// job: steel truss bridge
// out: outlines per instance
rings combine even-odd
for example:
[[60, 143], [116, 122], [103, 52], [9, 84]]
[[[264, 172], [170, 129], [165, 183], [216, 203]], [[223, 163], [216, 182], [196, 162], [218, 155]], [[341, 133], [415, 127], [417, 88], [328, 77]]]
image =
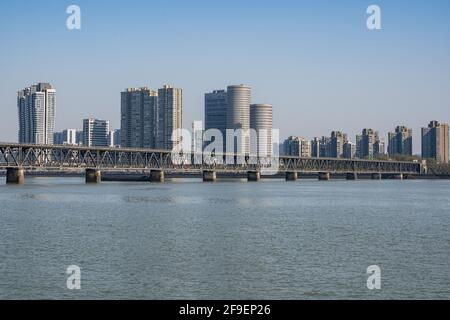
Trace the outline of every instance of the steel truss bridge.
[[199, 172], [207, 170], [212, 170], [218, 172], [240, 172], [259, 171], [273, 167], [279, 173], [288, 172], [311, 173], [319, 172], [334, 173], [346, 173], [350, 172], [361, 173], [409, 174], [419, 174], [423, 172], [422, 164], [417, 162], [409, 162], [345, 159], [323, 158], [306, 158], [283, 156], [270, 158], [266, 157], [228, 155], [215, 155], [213, 159], [205, 157], [201, 154], [186, 154], [173, 157], [172, 152], [165, 150], [92, 147], [45, 145], [17, 144], [10, 144], [0, 143], [0, 169], [14, 168], [25, 169], [51, 169], [68, 170], [79, 169], [118, 170], [122, 171], [133, 170], [159, 170], [169, 172]]

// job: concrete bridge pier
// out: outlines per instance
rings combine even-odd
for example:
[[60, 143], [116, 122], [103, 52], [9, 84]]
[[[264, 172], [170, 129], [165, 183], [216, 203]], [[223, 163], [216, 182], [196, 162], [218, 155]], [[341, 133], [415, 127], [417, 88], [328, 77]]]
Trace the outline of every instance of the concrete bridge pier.
[[391, 179], [398, 180], [403, 180], [404, 178], [404, 177], [403, 173], [398, 173], [400, 174], [393, 174], [391, 177]]
[[6, 177], [6, 183], [9, 184], [23, 184], [24, 182], [24, 170], [21, 168], [7, 168]]
[[346, 180], [358, 180], [358, 174], [355, 172], [348, 172], [346, 175]]
[[248, 171], [247, 176], [249, 182], [257, 182], [261, 180], [261, 173], [258, 171]]
[[97, 169], [86, 169], [85, 177], [86, 179], [86, 183], [91, 184], [97, 184], [101, 182], [101, 171]]
[[318, 179], [321, 181], [326, 181], [330, 180], [330, 173], [328, 172], [319, 172], [318, 175]]
[[298, 179], [298, 175], [297, 172], [293, 171], [294, 172], [286, 172], [286, 181], [296, 181]]
[[372, 173], [371, 175], [371, 179], [374, 180], [381, 180], [382, 178], [382, 177], [381, 173]]
[[163, 183], [164, 181], [164, 171], [162, 170], [151, 170], [150, 173], [150, 181], [152, 182], [156, 182]]
[[203, 182], [215, 182], [217, 179], [216, 171], [210, 170], [204, 170], [203, 173]]

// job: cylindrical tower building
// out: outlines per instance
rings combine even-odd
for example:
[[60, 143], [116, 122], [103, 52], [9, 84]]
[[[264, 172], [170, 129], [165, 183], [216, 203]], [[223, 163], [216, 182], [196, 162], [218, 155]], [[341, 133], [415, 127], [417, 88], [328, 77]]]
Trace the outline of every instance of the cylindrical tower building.
[[[239, 152], [245, 154], [249, 154], [250, 148], [250, 137], [249, 133], [250, 125], [250, 115], [251, 93], [251, 87], [243, 85], [235, 85], [227, 87], [227, 129], [231, 129], [235, 130], [242, 129], [241, 135], [237, 134], [234, 140], [234, 152]], [[231, 150], [227, 150], [229, 153]]]
[[273, 112], [272, 105], [268, 104], [253, 104], [250, 108], [250, 127], [255, 130], [257, 135], [257, 139], [252, 138], [251, 149], [251, 153], [255, 155], [263, 156], [272, 156], [272, 147], [273, 149], [272, 140]]

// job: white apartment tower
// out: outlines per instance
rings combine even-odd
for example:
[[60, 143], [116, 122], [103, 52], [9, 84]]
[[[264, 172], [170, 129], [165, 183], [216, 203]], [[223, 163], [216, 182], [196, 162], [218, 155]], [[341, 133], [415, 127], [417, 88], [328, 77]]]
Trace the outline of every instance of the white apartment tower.
[[19, 128], [18, 137], [19, 143], [44, 144], [53, 144], [54, 129], [55, 121], [55, 91], [49, 83], [38, 83], [18, 92], [17, 99], [19, 122]]

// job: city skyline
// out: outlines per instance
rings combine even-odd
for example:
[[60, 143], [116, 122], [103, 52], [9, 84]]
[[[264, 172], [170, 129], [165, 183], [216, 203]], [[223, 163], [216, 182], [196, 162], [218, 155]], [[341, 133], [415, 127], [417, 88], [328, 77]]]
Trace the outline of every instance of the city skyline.
[[[263, 4], [241, 4], [238, 11], [233, 9], [236, 1], [227, 6], [194, 1], [189, 5], [179, 2], [149, 5], [139, 1], [132, 1], [130, 5], [111, 4], [105, 5], [79, 1], [83, 19], [81, 31], [70, 31], [65, 28], [66, 6], [53, 3], [43, 6], [27, 2], [28, 11], [21, 10], [21, 1], [2, 4], [1, 16], [8, 12], [8, 18], [0, 19], [2, 43], [12, 50], [1, 50], [0, 59], [3, 81], [0, 91], [3, 111], [14, 109], [16, 97], [11, 93], [29, 83], [49, 80], [58, 91], [57, 131], [79, 126], [77, 119], [92, 117], [110, 120], [112, 127], [118, 128], [120, 121], [118, 92], [129, 86], [161, 87], [165, 82], [184, 89], [184, 127], [189, 128], [193, 120], [202, 119], [204, 93], [222, 88], [229, 83], [248, 83], [254, 87], [253, 102], [265, 102], [274, 105], [274, 128], [280, 128], [282, 139], [294, 134], [309, 137], [321, 136], [332, 131], [344, 131], [352, 138], [363, 128], [377, 128], [387, 142], [386, 133], [399, 124], [413, 128], [414, 154], [420, 154], [420, 129], [430, 118], [449, 123], [450, 88], [450, 45], [446, 40], [450, 35], [450, 23], [443, 14], [450, 4], [444, 1], [395, 2], [379, 1], [383, 19], [383, 30], [370, 31], [365, 27], [367, 2], [338, 4], [326, 1], [314, 3], [295, 3], [291, 1]], [[35, 15], [58, 17], [46, 20], [39, 31], [59, 45], [46, 42], [46, 46], [32, 38], [25, 43], [19, 41], [27, 30], [32, 30]], [[16, 135], [16, 112], [5, 112], [0, 121], [0, 141], [13, 141]], [[142, 43], [140, 50], [124, 50], [140, 37], [150, 32], [154, 41]], [[138, 19], [147, 8], [155, 12], [154, 19]], [[128, 22], [116, 26], [115, 18]], [[235, 24], [225, 23], [231, 15]], [[164, 38], [167, 31], [171, 33], [170, 41]], [[24, 45], [35, 48], [32, 53]], [[20, 14], [21, 19], [10, 19]]]
[[[121, 92], [121, 129], [110, 130], [110, 121], [91, 117], [83, 119], [83, 126], [80, 139], [79, 130], [67, 128], [59, 132], [54, 132], [56, 104], [56, 91], [50, 83], [38, 83], [17, 92], [18, 121], [18, 142], [36, 144], [81, 144], [87, 146], [120, 146], [125, 147], [169, 150], [182, 141], [179, 129], [187, 129], [182, 127], [183, 109], [183, 89], [165, 85], [157, 91], [145, 87], [139, 88], [128, 88]], [[332, 131], [330, 136], [315, 137], [309, 141], [303, 137], [291, 136], [284, 140], [272, 141], [273, 127], [273, 106], [269, 104], [252, 104], [252, 88], [247, 85], [228, 85], [226, 90], [216, 90], [205, 94], [204, 111], [205, 131], [212, 129], [222, 134], [223, 150], [234, 146], [234, 152], [253, 153], [273, 155], [273, 148], [276, 144], [282, 154], [294, 156], [309, 157], [373, 159], [388, 156], [392, 159], [399, 156], [413, 156], [412, 149], [413, 140], [412, 129], [402, 125], [397, 125], [394, 131], [388, 131], [387, 144], [379, 131], [369, 128], [363, 128], [362, 133], [355, 136], [356, 144], [350, 140], [347, 133], [339, 131]], [[413, 154], [425, 159], [434, 157], [438, 162], [449, 163], [449, 141], [448, 124], [432, 119], [427, 128], [421, 127], [421, 154]], [[230, 130], [244, 130], [235, 136], [234, 141], [229, 147], [226, 139], [228, 134], [223, 131]], [[203, 130], [203, 121], [195, 120], [192, 124], [192, 137], [199, 136], [196, 131]], [[251, 140], [249, 129], [255, 130], [258, 140]], [[191, 147], [196, 148], [198, 142], [193, 142]], [[210, 143], [200, 143], [205, 147]]]

